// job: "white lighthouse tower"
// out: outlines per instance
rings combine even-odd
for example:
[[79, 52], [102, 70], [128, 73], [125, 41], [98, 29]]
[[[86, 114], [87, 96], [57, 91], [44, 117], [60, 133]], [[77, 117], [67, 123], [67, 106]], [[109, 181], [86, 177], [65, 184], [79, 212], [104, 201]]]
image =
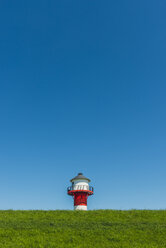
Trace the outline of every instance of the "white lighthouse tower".
[[86, 178], [82, 173], [78, 173], [78, 175], [72, 179], [70, 180], [72, 184], [67, 190], [68, 195], [69, 195], [73, 196], [74, 200], [74, 209], [77, 210], [87, 210], [87, 200], [88, 196], [93, 195], [94, 191], [93, 187], [91, 186], [89, 186], [90, 179]]

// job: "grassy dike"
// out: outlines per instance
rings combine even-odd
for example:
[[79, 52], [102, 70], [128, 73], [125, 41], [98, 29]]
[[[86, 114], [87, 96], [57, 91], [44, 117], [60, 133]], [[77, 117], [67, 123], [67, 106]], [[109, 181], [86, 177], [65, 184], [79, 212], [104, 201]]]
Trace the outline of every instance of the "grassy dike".
[[7, 211], [0, 211], [0, 248], [51, 248], [55, 247], [60, 248], [112, 248], [125, 248], [129, 247], [134, 248], [149, 248], [166, 247], [166, 210], [135, 210], [125, 211], [109, 210], [79, 211], [15, 211], [9, 210]]

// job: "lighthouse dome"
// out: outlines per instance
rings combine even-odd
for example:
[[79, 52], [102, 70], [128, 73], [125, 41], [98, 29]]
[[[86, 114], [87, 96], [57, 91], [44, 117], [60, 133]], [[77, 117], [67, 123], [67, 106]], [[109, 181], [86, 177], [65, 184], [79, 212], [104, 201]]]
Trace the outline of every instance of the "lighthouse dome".
[[89, 182], [91, 181], [91, 180], [87, 178], [82, 174], [84, 173], [78, 173], [78, 175], [70, 180], [72, 182], [76, 180], [85, 180]]

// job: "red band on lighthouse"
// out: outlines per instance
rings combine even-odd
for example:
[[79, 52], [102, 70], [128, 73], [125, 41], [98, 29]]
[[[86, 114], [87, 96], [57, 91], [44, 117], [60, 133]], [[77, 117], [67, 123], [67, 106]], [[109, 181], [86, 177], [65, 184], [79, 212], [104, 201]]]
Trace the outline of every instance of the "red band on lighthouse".
[[86, 193], [82, 192], [77, 192], [79, 193], [75, 193], [74, 196], [74, 206], [80, 205], [84, 205], [87, 206], [87, 197], [88, 197]]

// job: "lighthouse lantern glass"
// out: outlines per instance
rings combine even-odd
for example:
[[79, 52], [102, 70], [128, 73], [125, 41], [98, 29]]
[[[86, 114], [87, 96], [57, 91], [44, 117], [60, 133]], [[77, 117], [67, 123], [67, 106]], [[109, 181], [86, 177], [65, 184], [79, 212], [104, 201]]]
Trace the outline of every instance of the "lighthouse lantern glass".
[[81, 179], [83, 180], [80, 179], [78, 180], [74, 180], [74, 184], [71, 186], [73, 186], [73, 190], [89, 190], [89, 185], [88, 180], [83, 179], [85, 180]]

